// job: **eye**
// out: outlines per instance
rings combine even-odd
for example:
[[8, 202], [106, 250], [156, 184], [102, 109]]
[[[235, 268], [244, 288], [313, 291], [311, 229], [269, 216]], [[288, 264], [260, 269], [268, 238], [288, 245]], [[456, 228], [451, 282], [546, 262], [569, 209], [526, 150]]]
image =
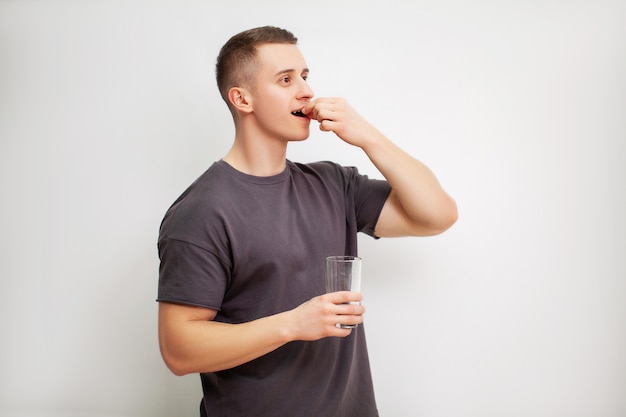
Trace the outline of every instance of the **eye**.
[[285, 85], [287, 85], [291, 83], [291, 76], [287, 75], [283, 77], [278, 81], [282, 84]]

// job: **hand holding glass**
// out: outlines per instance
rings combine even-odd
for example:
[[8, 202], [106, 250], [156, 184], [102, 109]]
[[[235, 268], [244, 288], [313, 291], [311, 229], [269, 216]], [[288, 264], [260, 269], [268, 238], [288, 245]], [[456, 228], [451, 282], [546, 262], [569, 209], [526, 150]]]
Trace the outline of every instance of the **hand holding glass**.
[[[326, 292], [349, 291], [354, 291], [359, 292], [361, 284], [361, 258], [354, 256], [331, 256], [326, 258]], [[342, 328], [354, 328], [358, 325], [346, 325], [337, 323], [337, 327]], [[359, 304], [357, 301], [352, 304]]]

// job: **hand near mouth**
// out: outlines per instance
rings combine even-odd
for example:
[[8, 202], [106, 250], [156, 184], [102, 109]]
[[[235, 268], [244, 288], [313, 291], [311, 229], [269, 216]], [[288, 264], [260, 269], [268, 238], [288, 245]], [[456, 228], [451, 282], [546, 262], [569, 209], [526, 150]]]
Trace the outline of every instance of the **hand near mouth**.
[[346, 100], [342, 98], [319, 98], [310, 102], [302, 109], [302, 113], [311, 119], [317, 120], [320, 124], [320, 130], [325, 131], [332, 131], [340, 138], [349, 144], [363, 148], [367, 144], [378, 140], [383, 137], [381, 133], [354, 110]]

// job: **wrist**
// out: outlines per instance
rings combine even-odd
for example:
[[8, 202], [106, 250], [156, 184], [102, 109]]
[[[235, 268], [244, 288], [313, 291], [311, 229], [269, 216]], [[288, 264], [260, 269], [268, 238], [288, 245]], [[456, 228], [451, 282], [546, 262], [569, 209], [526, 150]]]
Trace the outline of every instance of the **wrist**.
[[391, 141], [376, 129], [373, 128], [372, 134], [368, 135], [363, 141], [361, 145], [361, 149], [369, 155], [374, 154], [378, 152], [391, 143]]
[[291, 311], [284, 311], [286, 312], [279, 313], [273, 316], [270, 316], [274, 323], [273, 324], [276, 330], [276, 336], [281, 344], [285, 344], [295, 340], [297, 340], [297, 335], [295, 330], [291, 324]]

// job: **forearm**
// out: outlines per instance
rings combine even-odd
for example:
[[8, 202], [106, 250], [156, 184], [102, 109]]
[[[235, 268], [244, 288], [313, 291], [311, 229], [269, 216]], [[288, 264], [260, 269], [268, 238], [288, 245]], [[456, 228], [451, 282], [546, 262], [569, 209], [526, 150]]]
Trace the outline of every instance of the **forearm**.
[[383, 208], [376, 227], [376, 235], [381, 236], [430, 235], [444, 231], [456, 221], [457, 213], [456, 204], [442, 188], [433, 173], [423, 164], [399, 148], [357, 113], [343, 98], [320, 98], [308, 103], [303, 112], [319, 122], [321, 131], [332, 131], [341, 139], [364, 150], [370, 159], [391, 185], [392, 191]]
[[428, 167], [404, 151], [379, 132], [375, 131], [370, 140], [365, 143], [362, 148], [376, 167], [390, 184], [393, 191], [393, 198], [397, 199], [408, 222], [416, 225], [417, 234], [435, 234], [444, 231], [456, 221], [457, 215], [456, 202], [446, 193], [433, 173]]
[[231, 368], [253, 360], [270, 352], [287, 343], [289, 339], [281, 322], [282, 315], [271, 316], [240, 324], [229, 324], [217, 322], [210, 320], [187, 320], [183, 322], [175, 323], [161, 314], [160, 323], [160, 344], [163, 357], [168, 367], [174, 374], [179, 375], [194, 373], [213, 372]]
[[363, 306], [350, 304], [361, 300], [361, 293], [341, 291], [315, 297], [294, 309], [241, 324], [229, 324], [213, 321], [217, 312], [210, 309], [163, 302], [159, 306], [159, 340], [162, 356], [169, 369], [176, 375], [211, 372], [227, 369], [249, 362], [270, 352], [291, 341], [300, 340], [310, 341], [328, 337], [344, 337], [350, 334], [350, 330], [336, 327], [337, 322], [349, 325], [362, 323]]

